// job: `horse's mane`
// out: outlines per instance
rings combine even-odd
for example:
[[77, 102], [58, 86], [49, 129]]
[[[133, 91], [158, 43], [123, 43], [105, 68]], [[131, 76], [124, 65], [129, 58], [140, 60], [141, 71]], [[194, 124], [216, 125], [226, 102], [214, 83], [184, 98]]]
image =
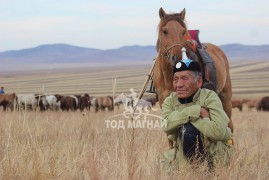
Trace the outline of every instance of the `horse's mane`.
[[[186, 23], [185, 22], [181, 17], [181, 13], [175, 13], [171, 14], [166, 14], [164, 18], [161, 19], [159, 24], [157, 28], [158, 30], [158, 37], [160, 37], [160, 35], [162, 27], [166, 25], [169, 21], [174, 20], [178, 22], [182, 26], [186, 29], [187, 29]], [[156, 48], [157, 52], [159, 49], [159, 39], [157, 41]]]

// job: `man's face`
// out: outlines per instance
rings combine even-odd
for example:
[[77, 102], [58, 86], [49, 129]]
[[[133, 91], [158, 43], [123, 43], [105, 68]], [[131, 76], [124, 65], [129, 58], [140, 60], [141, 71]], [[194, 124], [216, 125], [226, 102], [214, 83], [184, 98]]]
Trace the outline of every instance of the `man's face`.
[[196, 82], [194, 77], [191, 73], [193, 72], [187, 70], [187, 71], [176, 72], [174, 75], [173, 80], [173, 86], [178, 98], [182, 98], [181, 99], [190, 97], [192, 95], [201, 87], [202, 83], [202, 79], [200, 77]]

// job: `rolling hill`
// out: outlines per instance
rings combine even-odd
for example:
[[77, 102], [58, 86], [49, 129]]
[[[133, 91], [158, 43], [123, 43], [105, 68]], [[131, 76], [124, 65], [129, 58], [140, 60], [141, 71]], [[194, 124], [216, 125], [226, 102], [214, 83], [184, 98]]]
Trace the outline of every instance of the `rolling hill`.
[[[65, 44], [49, 44], [45, 45], [41, 45], [37, 47], [25, 49], [0, 52], [0, 61], [1, 65], [5, 70], [31, 67], [38, 68], [54, 64], [59, 67], [68, 65], [71, 66], [80, 64], [93, 66], [100, 65], [121, 65], [144, 64], [151, 64], [156, 54], [155, 46], [141, 46], [137, 45], [131, 46], [125, 46], [117, 49], [113, 49], [103, 50], [98, 49], [81, 47]], [[230, 61], [244, 61], [267, 60], [269, 56], [269, 45], [254, 45], [228, 44], [220, 46], [224, 50]]]

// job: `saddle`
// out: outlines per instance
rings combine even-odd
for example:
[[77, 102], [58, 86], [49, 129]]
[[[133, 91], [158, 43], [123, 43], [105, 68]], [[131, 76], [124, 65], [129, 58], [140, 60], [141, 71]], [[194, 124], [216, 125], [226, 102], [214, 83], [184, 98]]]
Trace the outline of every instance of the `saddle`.
[[216, 92], [217, 85], [216, 72], [215, 64], [211, 56], [207, 53], [206, 48], [207, 48], [205, 44], [200, 43], [199, 36], [199, 30], [190, 30], [188, 31], [191, 37], [192, 41], [194, 41], [196, 48], [204, 66], [203, 82], [203, 87], [214, 91]]

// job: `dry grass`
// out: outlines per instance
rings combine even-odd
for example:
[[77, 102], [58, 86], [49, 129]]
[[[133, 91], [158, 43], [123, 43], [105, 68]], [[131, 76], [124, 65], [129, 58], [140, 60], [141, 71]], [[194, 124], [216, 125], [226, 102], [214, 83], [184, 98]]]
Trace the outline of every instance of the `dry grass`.
[[[269, 173], [269, 157], [268, 159], [269, 148], [269, 114], [264, 112], [258, 112], [254, 111], [242, 113], [238, 111], [234, 111], [233, 119], [236, 128], [234, 136], [236, 149], [235, 156], [231, 163], [228, 167], [216, 167], [215, 173], [208, 173], [205, 166], [201, 166], [196, 169], [188, 169], [180, 172], [176, 171], [170, 172], [169, 174], [161, 170], [160, 157], [167, 147], [166, 137], [163, 131], [157, 129], [137, 128], [133, 132], [131, 128], [120, 129], [108, 127], [105, 121], [111, 119], [119, 120], [123, 119], [127, 121], [123, 116], [112, 117], [113, 115], [121, 113], [122, 109], [116, 109], [115, 112], [96, 113], [92, 112], [87, 112], [85, 116], [78, 112], [1, 112], [0, 173], [0, 179], [168, 179], [181, 177], [181, 179], [268, 179]], [[156, 112], [150, 112], [159, 115], [160, 111]]]

